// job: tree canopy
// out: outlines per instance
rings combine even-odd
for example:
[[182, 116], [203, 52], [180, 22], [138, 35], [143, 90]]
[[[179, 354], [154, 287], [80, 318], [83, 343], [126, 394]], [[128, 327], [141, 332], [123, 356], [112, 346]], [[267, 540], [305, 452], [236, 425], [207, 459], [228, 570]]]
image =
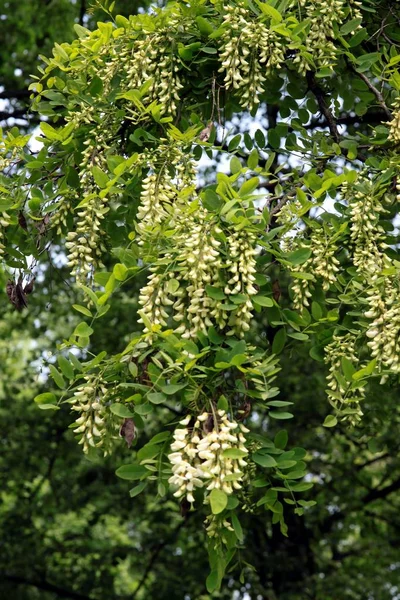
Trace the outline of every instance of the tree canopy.
[[[387, 1], [302, 0], [219, 2], [195, 0], [132, 15], [107, 2], [94, 30], [83, 4], [74, 39], [56, 41], [51, 54], [42, 55], [30, 86], [32, 112], [41, 129], [33, 145], [28, 126], [5, 128], [1, 143], [1, 273], [3, 285], [1, 408], [3, 427], [1, 531], [4, 542], [0, 560], [2, 593], [17, 598], [122, 598], [243, 599], [387, 600], [398, 597], [399, 498], [400, 480], [397, 396], [400, 320], [398, 234], [398, 144], [400, 139], [399, 8]], [[65, 2], [72, 19], [79, 6]], [[25, 65], [38, 60], [36, 47]]]

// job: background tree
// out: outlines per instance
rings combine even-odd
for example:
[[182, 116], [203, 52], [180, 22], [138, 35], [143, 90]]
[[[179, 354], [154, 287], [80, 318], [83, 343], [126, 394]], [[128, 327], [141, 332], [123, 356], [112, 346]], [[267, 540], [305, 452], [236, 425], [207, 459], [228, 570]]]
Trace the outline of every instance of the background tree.
[[[116, 20], [118, 35], [107, 25], [91, 36], [78, 27], [82, 42], [59, 47], [44, 79], [51, 92], [36, 101], [42, 114], [62, 123], [60, 128], [43, 125], [45, 148], [34, 158], [19, 153], [25, 142], [14, 130], [5, 141], [4, 218], [4, 282], [13, 275], [7, 294], [17, 308], [29, 301], [30, 313], [9, 312], [4, 319], [4, 466], [2, 582], [6, 596], [93, 598], [233, 597], [292, 598], [364, 598], [396, 598], [397, 591], [399, 463], [397, 458], [396, 345], [397, 234], [392, 224], [396, 215], [396, 117], [389, 126], [377, 125], [371, 143], [370, 124], [384, 123], [395, 106], [397, 51], [386, 39], [396, 40], [397, 14], [380, 2], [316, 6], [311, 22], [287, 4], [221, 8], [204, 5], [176, 8], [149, 19]], [[212, 167], [203, 176], [209, 185], [200, 194], [202, 207], [220, 219], [226, 235], [215, 239], [226, 245], [241, 231], [249, 231], [266, 250], [257, 253], [258, 285], [247, 342], [280, 356], [278, 403], [292, 403], [294, 420], [286, 420], [286, 404], [265, 406], [250, 388], [230, 387], [246, 364], [242, 346], [227, 345], [225, 324], [194, 338], [205, 353], [208, 344], [231, 348], [229, 356], [220, 350], [214, 366], [227, 375], [231, 419], [251, 410], [249, 443], [265, 445], [251, 448], [258, 475], [240, 494], [243, 541], [220, 591], [214, 591], [205, 556], [198, 550], [205, 541], [201, 502], [183, 518], [161, 480], [157, 488], [141, 485], [153, 471], [154, 446], [144, 444], [162, 430], [173, 431], [179, 414], [196, 411], [186, 388], [167, 388], [185, 383], [184, 375], [152, 392], [144, 390], [160, 368], [179, 362], [167, 339], [142, 311], [141, 318], [153, 335], [152, 344], [129, 363], [136, 331], [139, 290], [145, 286], [144, 260], [162, 280], [163, 265], [177, 265], [167, 253], [182, 243], [175, 225], [163, 213], [171, 196], [187, 220], [186, 238], [192, 224], [183, 207], [194, 191], [178, 187], [182, 164], [189, 166], [178, 152], [181, 145], [199, 158], [202, 150], [223, 159], [229, 152], [229, 175], [216, 181]], [[139, 433], [131, 451], [118, 442], [105, 460], [92, 455], [82, 460], [74, 442], [66, 403], [59, 412], [47, 379], [48, 369], [57, 386], [63, 389], [72, 372], [101, 375], [107, 402], [108, 444], [124, 418], [133, 418]], [[93, 275], [100, 289], [95, 296], [87, 286], [82, 250], [71, 261], [89, 302], [80, 301], [63, 254], [64, 234], [74, 231], [73, 205], [87, 206], [95, 189], [94, 198], [110, 197], [111, 209], [103, 221], [109, 245], [102, 258], [106, 268]], [[158, 172], [168, 197], [153, 215], [163, 215], [170, 228], [157, 230], [143, 208], [152, 174]], [[234, 117], [240, 103], [252, 106], [256, 84], [261, 86], [257, 130], [246, 112]], [[182, 262], [165, 293], [173, 294], [193, 277]], [[226, 265], [222, 264], [220, 278], [207, 291], [207, 297], [218, 302], [226, 293]], [[134, 80], [137, 56], [153, 75], [153, 87]], [[113, 476], [115, 467], [133, 461], [119, 473], [135, 481], [134, 500], [129, 499], [126, 485]], [[307, 479], [284, 478], [305, 457], [301, 447], [306, 448]], [[126, 77], [121, 67], [129, 44], [141, 44], [145, 54], [128, 53]], [[169, 135], [169, 176], [159, 168], [166, 156], [163, 136]], [[166, 95], [158, 67], [176, 79]], [[116, 60], [119, 75], [107, 89], [110, 60]], [[33, 269], [37, 276], [32, 295], [24, 293]], [[269, 72], [260, 71], [258, 60], [268, 51]], [[328, 408], [325, 391], [328, 366], [328, 394], [333, 410], [322, 427]], [[301, 493], [293, 511], [293, 498], [281, 482]], [[39, 408], [28, 401], [39, 393], [37, 404], [48, 411], [39, 422]], [[242, 56], [240, 70], [231, 73], [235, 52]], [[226, 405], [222, 388], [214, 399], [220, 410]], [[85, 148], [89, 146], [92, 163], [88, 180]], [[182, 347], [191, 356], [197, 351], [183, 337]], [[76, 48], [87, 64], [71, 63]], [[134, 247], [133, 220], [142, 243]], [[235, 258], [235, 247], [230, 244], [225, 261]], [[241, 307], [245, 301], [239, 293], [231, 304]], [[165, 64], [153, 55], [170, 51]], [[282, 76], [273, 71], [286, 58]], [[181, 133], [169, 125], [171, 112]], [[277, 459], [284, 477], [277, 483]], [[39, 365], [44, 365], [42, 375], [33, 383]], [[310, 311], [301, 304], [311, 294]], [[240, 543], [242, 531], [235, 523], [235, 534]], [[266, 192], [253, 202], [255, 189]], [[58, 345], [57, 370], [52, 355]], [[226, 71], [216, 77], [220, 61]], [[264, 207], [262, 220], [252, 218]], [[82, 323], [81, 315], [97, 317]]]

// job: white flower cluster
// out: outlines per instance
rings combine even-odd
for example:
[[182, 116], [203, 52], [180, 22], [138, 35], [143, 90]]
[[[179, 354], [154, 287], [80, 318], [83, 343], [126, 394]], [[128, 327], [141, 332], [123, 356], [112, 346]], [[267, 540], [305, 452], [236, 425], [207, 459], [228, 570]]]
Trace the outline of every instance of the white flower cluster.
[[66, 238], [67, 240], [65, 244], [69, 251], [68, 258], [68, 266], [72, 268], [71, 275], [75, 276], [76, 280], [84, 284], [92, 277], [96, 265], [101, 265], [100, 258], [105, 250], [105, 246], [102, 242], [103, 233], [101, 229], [101, 222], [109, 209], [105, 204], [104, 200], [99, 198], [95, 191], [88, 195], [90, 199], [86, 203], [77, 213], [79, 218], [77, 221], [75, 230], [68, 233]]
[[209, 219], [206, 210], [200, 207], [196, 212], [188, 215], [184, 226], [178, 235], [178, 244], [180, 251], [176, 276], [177, 280], [182, 282], [186, 287], [180, 286], [176, 293], [178, 297], [173, 306], [174, 312], [173, 318], [180, 324], [175, 332], [181, 334], [183, 338], [194, 338], [200, 330], [204, 333], [213, 325], [212, 317], [223, 318], [217, 307], [219, 303], [206, 294], [206, 285], [212, 285], [218, 281], [218, 271], [222, 264], [219, 251], [221, 243], [216, 236], [223, 231]]
[[9, 225], [11, 221], [11, 217], [10, 216], [7, 212], [3, 211], [2, 211], [0, 215], [0, 258], [4, 253], [5, 247], [4, 240], [5, 242], [4, 236], [5, 238], [5, 230]]
[[250, 109], [259, 102], [258, 95], [263, 92], [263, 84], [270, 73], [274, 70], [280, 69], [284, 60], [284, 49], [277, 34], [259, 21], [254, 21], [251, 12], [240, 3], [235, 6], [229, 5], [225, 7], [224, 23], [226, 29], [222, 37], [222, 42], [220, 50], [221, 72], [226, 73], [224, 81], [227, 87], [237, 91], [242, 106]]
[[180, 99], [179, 93], [183, 87], [179, 73], [181, 65], [177, 52], [175, 36], [170, 32], [179, 25], [173, 18], [169, 28], [147, 35], [145, 39], [135, 41], [132, 47], [128, 50], [123, 51], [118, 60], [125, 68], [125, 73], [128, 89], [139, 89], [145, 82], [150, 82], [145, 93], [145, 104], [155, 102], [159, 105], [161, 114], [173, 114], [177, 112]]
[[231, 328], [227, 335], [237, 334], [241, 338], [250, 328], [250, 323], [252, 316], [252, 304], [250, 296], [257, 294], [257, 290], [254, 286], [256, 279], [256, 256], [257, 252], [256, 245], [256, 235], [248, 230], [243, 229], [232, 233], [227, 239], [227, 253], [226, 264], [228, 272], [230, 278], [225, 286], [224, 291], [228, 297], [232, 295], [242, 294], [248, 297], [243, 303], [239, 304], [238, 309], [232, 312], [228, 324]]
[[373, 319], [366, 333], [369, 339], [367, 343], [371, 351], [372, 357], [376, 358], [379, 368], [386, 368], [396, 373], [400, 373], [400, 294], [398, 277], [383, 277], [376, 280], [372, 289], [369, 293], [367, 297], [369, 308], [364, 314], [366, 318]]
[[328, 290], [331, 284], [336, 282], [340, 264], [336, 256], [338, 249], [337, 245], [327, 234], [322, 228], [320, 228], [312, 233], [311, 239], [312, 255], [312, 267], [316, 276], [320, 277], [323, 281], [322, 285], [324, 290]]
[[331, 343], [325, 347], [325, 363], [329, 368], [329, 374], [327, 377], [327, 382], [328, 388], [327, 392], [328, 398], [331, 404], [342, 418], [342, 420], [347, 420], [352, 424], [357, 423], [361, 418], [363, 414], [359, 403], [364, 399], [365, 393], [362, 385], [355, 387], [350, 384], [345, 378], [342, 372], [342, 357], [346, 358], [356, 367], [359, 362], [355, 349], [355, 335], [348, 333], [342, 336], [334, 335]]
[[[334, 41], [335, 35], [334, 31], [335, 25], [340, 24], [344, 19], [344, 8], [345, 4], [344, 0], [312, 0], [304, 4], [307, 11], [310, 22], [310, 29], [307, 35], [305, 43], [306, 50], [311, 56], [317, 68], [330, 67], [334, 64], [336, 60], [337, 50]], [[309, 60], [299, 53], [292, 61], [298, 66], [299, 70], [303, 73], [312, 68]]]
[[90, 447], [98, 447], [102, 446], [104, 442], [103, 437], [105, 432], [104, 423], [105, 425], [104, 416], [105, 411], [104, 404], [104, 397], [107, 393], [107, 389], [96, 381], [92, 375], [85, 375], [85, 383], [80, 385], [75, 393], [73, 398], [69, 401], [72, 405], [72, 409], [80, 414], [75, 423], [76, 427], [73, 432], [82, 436], [79, 442], [83, 447], [85, 453], [89, 452]]
[[[340, 263], [336, 256], [338, 250], [338, 246], [329, 234], [330, 233], [327, 229], [320, 227], [315, 227], [310, 235], [310, 248], [313, 255], [299, 267], [295, 265], [289, 266], [289, 270], [296, 274], [297, 270], [313, 277], [309, 279], [299, 276], [293, 277], [292, 289], [293, 293], [293, 304], [296, 309], [301, 310], [303, 306], [309, 307], [312, 291], [314, 277], [319, 277], [322, 281], [322, 286], [325, 291], [329, 290], [330, 286], [336, 282]], [[292, 243], [292, 250], [295, 248]]]
[[374, 192], [372, 184], [367, 180], [363, 180], [363, 186], [354, 193], [353, 197], [349, 199], [349, 204], [351, 212], [351, 229], [350, 237], [354, 247], [353, 254], [353, 262], [359, 272], [370, 279], [376, 278], [389, 261], [383, 251], [388, 246], [384, 243], [385, 231], [379, 223], [380, 216], [385, 210], [381, 202], [381, 194]]
[[167, 140], [162, 140], [160, 146], [151, 153], [144, 153], [141, 158], [141, 162], [150, 168], [148, 175], [143, 180], [139, 206], [137, 216], [138, 221], [137, 229], [141, 237], [138, 244], [142, 244], [147, 237], [155, 238], [159, 231], [160, 227], [167, 219], [172, 226], [175, 220], [179, 224], [182, 218], [182, 213], [187, 203], [186, 198], [181, 198], [181, 193], [186, 189], [195, 188], [195, 173], [191, 157], [178, 145], [168, 145]]
[[393, 118], [389, 123], [389, 132], [388, 139], [396, 144], [400, 143], [400, 98], [397, 98], [394, 104]]
[[[174, 436], [174, 441], [171, 446], [172, 453], [168, 457], [172, 465], [173, 474], [168, 482], [177, 489], [173, 495], [178, 498], [186, 497], [187, 501], [191, 503], [195, 500], [193, 495], [194, 489], [205, 486], [206, 490], [220, 489], [230, 496], [234, 490], [242, 487], [243, 471], [247, 464], [243, 457], [247, 455], [248, 451], [245, 445], [246, 440], [244, 434], [249, 431], [244, 425], [230, 420], [225, 410], [218, 410], [214, 418], [207, 411], [198, 416], [192, 428], [188, 428], [191, 418], [189, 415], [179, 422], [184, 427], [175, 429]], [[237, 450], [232, 454], [240, 456], [236, 458], [228, 456], [231, 450]]]
[[[166, 285], [166, 281], [161, 274], [157, 272], [158, 267], [151, 267], [150, 270], [153, 271], [149, 277], [145, 286], [140, 290], [139, 299], [139, 303], [142, 307], [141, 311], [145, 318], [139, 318], [138, 323], [144, 323], [146, 319], [153, 325], [159, 325], [166, 328], [167, 324], [168, 314], [165, 307], [171, 306], [173, 302], [169, 297]], [[144, 330], [145, 333], [151, 333], [148, 327], [145, 323]]]

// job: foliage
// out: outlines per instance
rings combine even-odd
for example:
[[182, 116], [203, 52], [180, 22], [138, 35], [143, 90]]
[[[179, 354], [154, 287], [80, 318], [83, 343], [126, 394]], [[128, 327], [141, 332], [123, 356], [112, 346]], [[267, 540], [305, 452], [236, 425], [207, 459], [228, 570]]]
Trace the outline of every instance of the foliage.
[[[294, 536], [317, 521], [321, 536], [330, 535], [336, 521], [349, 517], [362, 505], [383, 499], [400, 487], [390, 465], [380, 482], [372, 466], [385, 460], [395, 448], [391, 424], [396, 422], [396, 407], [390, 391], [400, 369], [397, 235], [396, 230], [399, 121], [397, 61], [395, 8], [388, 13], [383, 37], [376, 33], [383, 2], [331, 2], [207, 3], [174, 4], [150, 14], [113, 18], [93, 32], [76, 24], [77, 40], [56, 45], [32, 88], [35, 108], [42, 117], [41, 151], [27, 152], [27, 138], [13, 128], [3, 139], [1, 250], [5, 272], [15, 271], [7, 285], [8, 298], [18, 310], [26, 307], [36, 271], [35, 289], [47, 280], [46, 269], [56, 258], [71, 288], [73, 317], [67, 305], [63, 314], [68, 320], [58, 341], [57, 362], [50, 360], [47, 367], [55, 389], [48, 385], [35, 396], [36, 406], [61, 423], [69, 406], [73, 413], [71, 427], [88, 458], [98, 465], [97, 449], [110, 461], [123, 452], [121, 436], [135, 456], [116, 470], [121, 479], [135, 482], [130, 494], [152, 508], [155, 497], [164, 501], [163, 521], [177, 522], [177, 534], [183, 525], [170, 498], [177, 497], [195, 540], [201, 539], [200, 521], [205, 518], [210, 571], [206, 581], [207, 593], [230, 597], [230, 588], [221, 585], [227, 571], [242, 584], [246, 575], [253, 594], [279, 588], [284, 599], [297, 591], [262, 575], [264, 555], [251, 552], [248, 535], [267, 514], [285, 538], [289, 523], [296, 522]], [[318, 547], [317, 564], [328, 558], [346, 557], [345, 545], [363, 547], [356, 532], [337, 539], [313, 538], [307, 541], [308, 552]], [[321, 386], [320, 368], [326, 367], [327, 401], [333, 410], [326, 416], [319, 399], [311, 398], [296, 361], [306, 365]], [[307, 584], [310, 597], [334, 598], [342, 583], [336, 571], [322, 589], [313, 563]], [[353, 468], [361, 471], [359, 492], [346, 499], [348, 513], [331, 505], [347, 495], [335, 475]], [[313, 452], [313, 462], [298, 442], [297, 428], [289, 425], [293, 440], [276, 424], [294, 417], [315, 432], [299, 441]], [[205, 171], [205, 185], [199, 183], [204, 155], [230, 167]], [[318, 480], [318, 459], [328, 483], [307, 500], [303, 496]], [[113, 335], [121, 302], [130, 303], [119, 337]], [[388, 407], [379, 405], [379, 385], [388, 392]], [[282, 541], [278, 549], [291, 555], [292, 548]], [[358, 597], [357, 581], [347, 597]], [[352, 453], [342, 471], [341, 456]], [[358, 124], [375, 123], [372, 133]], [[134, 594], [141, 593], [145, 580], [138, 583]], [[307, 526], [296, 519], [306, 513]], [[319, 519], [318, 510], [333, 511]], [[334, 494], [325, 496], [332, 481]], [[205, 590], [191, 591], [195, 598]]]

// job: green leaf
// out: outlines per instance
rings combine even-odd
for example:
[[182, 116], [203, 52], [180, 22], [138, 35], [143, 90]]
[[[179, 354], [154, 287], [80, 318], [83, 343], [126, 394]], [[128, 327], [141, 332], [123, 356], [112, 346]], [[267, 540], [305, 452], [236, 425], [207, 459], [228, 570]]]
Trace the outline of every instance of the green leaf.
[[237, 448], [228, 448], [223, 451], [222, 456], [225, 458], [238, 459], [247, 456], [247, 452], [244, 451]]
[[148, 399], [154, 404], [160, 404], [164, 403], [167, 399], [165, 395], [165, 394], [159, 392], [155, 392], [153, 393], [149, 393], [148, 395]]
[[237, 134], [237, 135], [233, 137], [230, 141], [228, 145], [228, 151], [231, 152], [237, 148], [241, 140], [241, 134]]
[[140, 479], [144, 476], [150, 474], [150, 473], [144, 466], [136, 464], [127, 464], [129, 465], [124, 465], [120, 467], [116, 470], [116, 475], [121, 478], [127, 480], [136, 480]]
[[214, 32], [214, 29], [210, 22], [203, 17], [201, 16], [197, 16], [196, 19], [196, 23], [200, 32], [203, 36], [207, 37]]
[[226, 507], [228, 502], [228, 498], [227, 494], [223, 491], [219, 489], [214, 488], [211, 492], [209, 497], [210, 501], [211, 509], [213, 515], [220, 514]]
[[256, 296], [252, 296], [252, 301], [256, 303], [260, 306], [266, 307], [270, 307], [274, 306], [274, 302], [272, 298], [260, 295], [254, 295]]
[[285, 260], [289, 262], [294, 265], [299, 265], [304, 263], [310, 258], [311, 254], [312, 253], [310, 249], [306, 248], [301, 248], [299, 249], [294, 251], [290, 253], [285, 256]]
[[328, 415], [325, 419], [323, 425], [325, 427], [333, 427], [337, 425], [337, 418], [333, 415]]
[[161, 387], [162, 392], [167, 395], [174, 395], [181, 390], [187, 386], [187, 383], [184, 383], [180, 384], [170, 384], [162, 386]]
[[175, 294], [179, 288], [180, 287], [180, 283], [177, 279], [173, 278], [172, 278], [170, 279], [169, 279], [167, 284], [166, 289], [169, 294]]
[[219, 300], [225, 300], [226, 297], [222, 289], [214, 286], [208, 285], [206, 285], [205, 289], [208, 296], [214, 299]]
[[356, 30], [361, 23], [363, 18], [359, 17], [361, 18], [356, 18], [352, 19], [343, 25], [342, 25], [340, 29], [340, 33], [345, 35], [352, 32]]
[[110, 411], [117, 416], [123, 418], [131, 418], [135, 416], [134, 413], [131, 412], [127, 406], [121, 403], [115, 403], [110, 406]]
[[41, 122], [40, 127], [43, 133], [47, 139], [52, 140], [59, 140], [60, 136], [59, 132], [54, 129], [50, 124], [46, 122]]
[[284, 450], [287, 444], [288, 440], [288, 434], [286, 430], [280, 430], [276, 435], [274, 439], [274, 443], [277, 448]]
[[293, 414], [288, 412], [272, 411], [268, 412], [269, 416], [275, 419], [279, 419], [283, 420], [293, 418]]
[[218, 589], [219, 589], [220, 583], [220, 579], [219, 574], [217, 570], [212, 570], [210, 574], [208, 576], [206, 580], [206, 588], [208, 593], [211, 594]]
[[74, 309], [88, 317], [92, 318], [93, 315], [92, 314], [90, 310], [83, 306], [75, 304], [72, 305]]
[[233, 512], [231, 516], [232, 526], [234, 530], [235, 534], [237, 538], [240, 542], [243, 540], [243, 530], [240, 523], [236, 513]]
[[43, 410], [58, 410], [61, 408], [56, 404], [57, 400], [56, 396], [52, 393], [47, 392], [38, 395], [34, 398], [34, 402], [38, 405], [39, 408]]
[[57, 356], [57, 361], [61, 370], [63, 374], [67, 379], [72, 380], [74, 377], [74, 369], [73, 367], [67, 358], [62, 355]]
[[81, 337], [90, 337], [94, 330], [84, 322], [80, 322], [77, 326], [74, 331], [74, 335]]
[[227, 412], [229, 411], [229, 404], [227, 398], [223, 395], [221, 395], [218, 400], [217, 407], [219, 410], [223, 410]]
[[254, 453], [252, 456], [252, 460], [259, 465], [264, 467], [268, 467], [268, 468], [277, 466], [277, 462], [276, 461], [272, 456], [265, 454], [258, 453]]
[[259, 186], [260, 182], [260, 181], [258, 177], [253, 177], [243, 183], [239, 191], [239, 194], [241, 197], [246, 196], [252, 193]]
[[65, 387], [65, 382], [61, 374], [56, 368], [54, 365], [49, 365], [49, 367], [50, 373], [53, 379], [56, 384], [60, 389], [64, 389]]
[[280, 23], [282, 20], [282, 16], [279, 12], [279, 11], [272, 7], [269, 3], [260, 1], [261, 0], [256, 0], [256, 2], [259, 7], [263, 13], [264, 14], [272, 18], [272, 20], [276, 22], [276, 23]]
[[114, 265], [113, 270], [113, 276], [114, 274], [116, 280], [120, 281], [124, 281], [126, 279], [128, 270], [126, 266], [122, 263], [118, 263]]
[[272, 353], [275, 354], [279, 354], [283, 349], [285, 345], [286, 341], [286, 332], [285, 328], [281, 328], [276, 334], [273, 341], [272, 346]]
[[374, 372], [376, 365], [376, 359], [374, 359], [369, 362], [367, 366], [354, 373], [353, 372], [352, 379], [358, 381], [356, 380], [362, 379], [369, 376]]
[[143, 481], [130, 490], [129, 494], [131, 498], [132, 498], [138, 495], [145, 489], [147, 485], [147, 481]]
[[96, 183], [100, 188], [104, 189], [107, 185], [109, 181], [107, 174], [103, 171], [96, 165], [92, 167], [92, 171], [93, 177]]

